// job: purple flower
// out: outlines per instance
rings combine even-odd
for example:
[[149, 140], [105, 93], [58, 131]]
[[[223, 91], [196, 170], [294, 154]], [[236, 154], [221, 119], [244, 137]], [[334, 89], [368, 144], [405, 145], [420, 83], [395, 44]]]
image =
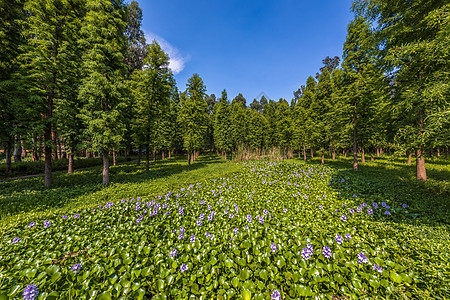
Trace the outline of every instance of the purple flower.
[[385, 211], [384, 215], [385, 214], [386, 215], [390, 215], [390, 212], [389, 211]]
[[81, 216], [78, 214], [76, 214], [75, 213], [74, 218], [79, 218]]
[[341, 182], [345, 182], [345, 180], [343, 179], [341, 179]]
[[35, 284], [30, 284], [32, 285], [27, 285], [27, 286], [24, 290], [23, 295], [23, 299], [28, 300], [32, 300], [36, 299], [39, 294], [37, 287]]
[[284, 213], [287, 213], [287, 208], [285, 208], [283, 209]]
[[28, 226], [30, 228], [35, 226], [35, 222], [31, 222]]
[[175, 248], [171, 250], [170, 255], [170, 256], [175, 257], [177, 256], [177, 249]]
[[188, 269], [187, 265], [183, 263], [180, 268], [181, 273], [183, 273], [183, 272], [188, 270]]
[[252, 220], [252, 218], [250, 214], [248, 214], [247, 219], [248, 222], [251, 222]]
[[306, 246], [304, 249], [303, 247], [301, 254], [304, 259], [307, 260], [310, 258], [311, 254], [308, 248]]
[[378, 208], [378, 204], [377, 203], [373, 203], [373, 208], [376, 209]]
[[350, 209], [349, 211], [352, 215], [353, 214], [355, 213], [354, 209]]
[[362, 204], [363, 207], [367, 207], [367, 204], [365, 203]]
[[325, 258], [331, 258], [331, 250], [328, 246], [324, 246], [323, 248], [323, 252], [322, 252]]
[[183, 211], [184, 209], [181, 205], [179, 209], [179, 214], [182, 215], [183, 215]]
[[13, 239], [11, 243], [16, 244], [14, 243], [18, 243], [21, 239], [18, 237], [17, 237]]
[[195, 239], [195, 235], [193, 235], [190, 237], [190, 241], [191, 243], [195, 242], [196, 238]]
[[72, 266], [72, 268], [73, 273], [75, 273], [75, 274], [80, 270], [81, 270], [82, 265], [79, 263], [75, 264]]
[[361, 212], [362, 210], [362, 209], [359, 205], [357, 208], [357, 212]]
[[273, 244], [272, 242], [271, 246], [271, 250], [274, 254], [275, 251], [276, 253], [277, 247], [274, 242]]
[[212, 206], [211, 208], [211, 205], [208, 205], [207, 208], [209, 210], [211, 210]]
[[345, 214], [343, 214], [341, 218], [341, 220], [345, 222], [346, 220], [347, 222], [347, 218]]
[[268, 213], [267, 209], [264, 209], [263, 214], [265, 215], [269, 214]]
[[341, 236], [338, 234], [337, 233], [335, 239], [338, 244], [341, 245], [343, 243], [343, 239], [342, 236]]
[[278, 290], [276, 289], [275, 289], [272, 294], [271, 296], [271, 300], [281, 300], [281, 296]]
[[259, 222], [262, 224], [264, 224], [264, 217], [262, 216], [259, 217]]
[[213, 219], [213, 214], [209, 214], [211, 215], [208, 215], [208, 221], [212, 221]]
[[69, 216], [65, 215], [61, 218], [63, 219], [67, 219], [68, 217]]
[[244, 228], [245, 229], [247, 230], [249, 228], [247, 224]]
[[350, 234], [346, 234], [345, 237], [345, 239], [352, 239], [351, 235]]
[[386, 207], [388, 205], [384, 202], [382, 202], [382, 207]]
[[373, 211], [370, 207], [367, 211], [368, 214], [371, 215], [373, 214]]
[[321, 205], [319, 205], [319, 209], [323, 209], [323, 206]]
[[403, 209], [404, 208], [407, 208], [407, 204], [402, 204]]
[[234, 215], [231, 213], [230, 212], [229, 218], [233, 218]]
[[197, 226], [202, 226], [202, 220], [200, 219], [198, 220], [197, 221]]
[[238, 230], [238, 229], [236, 226], [233, 230], [234, 234], [237, 234]]
[[368, 259], [367, 258], [364, 254], [364, 252], [363, 254], [362, 252], [358, 254], [357, 262], [360, 263], [368, 263]]
[[48, 220], [44, 221], [44, 228], [46, 228], [50, 226], [51, 224], [52, 223]]
[[383, 269], [378, 265], [373, 265], [373, 270], [375, 270], [379, 272], [380, 273], [384, 272], [383, 271]]

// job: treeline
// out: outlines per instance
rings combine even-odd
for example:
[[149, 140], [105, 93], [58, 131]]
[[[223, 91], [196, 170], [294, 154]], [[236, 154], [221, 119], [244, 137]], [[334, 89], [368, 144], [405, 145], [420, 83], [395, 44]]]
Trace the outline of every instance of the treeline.
[[1, 50], [0, 99], [0, 142], [6, 156], [6, 170], [11, 169], [11, 158], [16, 151], [16, 161], [29, 152], [34, 160], [45, 159], [45, 186], [51, 186], [52, 160], [68, 157], [68, 173], [73, 172], [74, 155], [103, 157], [103, 183], [108, 185], [110, 156], [115, 164], [117, 155], [128, 156], [136, 152], [145, 157], [148, 172], [150, 159], [183, 151], [188, 154], [188, 163], [196, 159], [200, 151], [212, 149], [225, 158], [245, 152], [260, 155], [275, 150], [283, 157], [292, 157], [295, 151], [306, 160], [307, 154], [320, 153], [323, 165], [327, 153], [335, 160], [336, 153], [353, 154], [353, 169], [358, 170], [358, 154], [364, 163], [367, 154], [372, 158], [385, 149], [416, 157], [417, 180], [426, 180], [425, 153], [447, 151], [450, 143], [450, 16], [450, 8], [446, 1], [418, 1], [413, 4], [389, 0], [355, 0], [352, 7], [356, 17], [348, 26], [348, 32], [342, 56], [324, 59], [322, 68], [295, 92], [291, 103], [283, 99], [274, 102], [263, 97], [246, 107], [246, 99], [240, 94], [230, 102], [225, 89], [219, 99], [206, 93], [206, 87], [199, 75], [195, 74], [189, 79], [185, 91], [179, 92], [169, 66], [169, 58], [155, 40], [148, 45], [141, 28], [142, 11], [134, 0], [126, 6], [122, 1], [100, 0], [47, 1], [37, 0], [1, 0], [1, 10], [8, 12], [0, 21]]

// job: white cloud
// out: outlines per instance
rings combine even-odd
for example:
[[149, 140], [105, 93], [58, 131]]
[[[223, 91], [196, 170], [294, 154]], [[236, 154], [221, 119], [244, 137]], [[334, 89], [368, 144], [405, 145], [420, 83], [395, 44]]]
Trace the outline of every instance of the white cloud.
[[176, 48], [163, 38], [152, 32], [145, 32], [145, 37], [148, 44], [150, 44], [155, 39], [161, 47], [169, 56], [169, 67], [175, 75], [181, 72], [185, 68], [185, 64], [189, 59], [181, 54], [177, 48]]

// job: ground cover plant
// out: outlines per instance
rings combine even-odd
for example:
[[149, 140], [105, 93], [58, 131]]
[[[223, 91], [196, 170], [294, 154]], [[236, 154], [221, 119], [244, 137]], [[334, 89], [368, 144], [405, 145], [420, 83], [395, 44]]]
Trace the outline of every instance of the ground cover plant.
[[[407, 223], [421, 218], [409, 209], [416, 203], [402, 203], [395, 199], [381, 199], [376, 185], [336, 168], [289, 162], [253, 162], [240, 164], [242, 170], [228, 176], [203, 180], [181, 187], [166, 190], [158, 195], [119, 199], [102, 203], [95, 208], [87, 207], [72, 210], [64, 214], [54, 214], [5, 229], [1, 241], [2, 277], [0, 281], [0, 294], [5, 298], [18, 298], [37, 289], [41, 298], [130, 298], [185, 298], [192, 297], [228, 299], [232, 298], [257, 299], [293, 299], [317, 295], [326, 298], [377, 298], [430, 296], [448, 295], [445, 285], [448, 281], [448, 264], [445, 256], [436, 259], [437, 243], [413, 248], [399, 237], [408, 238], [416, 247], [418, 243]], [[431, 267], [427, 268], [422, 260], [429, 258]], [[442, 228], [443, 238], [448, 234], [448, 229]], [[398, 227], [402, 227], [408, 229], [399, 232]]]

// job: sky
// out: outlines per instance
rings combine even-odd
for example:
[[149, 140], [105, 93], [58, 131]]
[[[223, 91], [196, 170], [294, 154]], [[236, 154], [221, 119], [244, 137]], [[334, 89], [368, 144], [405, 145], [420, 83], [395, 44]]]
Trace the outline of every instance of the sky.
[[263, 93], [272, 100], [283, 98], [290, 102], [293, 97], [293, 92], [306, 82], [307, 76], [314, 76], [322, 65], [322, 60], [327, 56], [342, 56], [342, 51], [346, 36], [347, 25], [353, 18], [350, 8], [351, 0], [227, 0], [137, 0], [143, 11], [142, 28], [149, 44], [155, 38], [170, 57], [170, 67], [174, 74], [180, 91], [185, 91], [188, 79], [197, 72], [203, 80], [208, 94], [215, 94], [219, 99], [223, 89], [227, 90], [229, 101], [241, 92], [249, 104]]

